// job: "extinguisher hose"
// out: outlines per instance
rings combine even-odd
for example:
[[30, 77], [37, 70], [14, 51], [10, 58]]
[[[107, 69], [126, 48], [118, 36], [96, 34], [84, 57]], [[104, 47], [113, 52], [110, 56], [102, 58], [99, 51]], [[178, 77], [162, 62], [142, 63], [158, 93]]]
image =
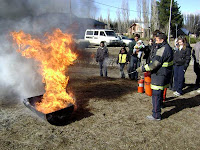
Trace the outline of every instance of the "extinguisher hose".
[[138, 71], [135, 71], [137, 70], [134, 71], [127, 74], [132, 74]]

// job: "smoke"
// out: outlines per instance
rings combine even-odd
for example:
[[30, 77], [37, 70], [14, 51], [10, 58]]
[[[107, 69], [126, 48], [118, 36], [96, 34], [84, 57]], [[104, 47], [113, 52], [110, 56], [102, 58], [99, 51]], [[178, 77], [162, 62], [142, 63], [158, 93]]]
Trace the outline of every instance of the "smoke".
[[[36, 16], [47, 13], [70, 13], [70, 12], [79, 17], [95, 17], [96, 12], [97, 8], [93, 2], [89, 0], [5, 0], [0, 0], [0, 18], [13, 19], [23, 18], [29, 16]], [[71, 8], [70, 5], [70, 1], [71, 1]]]
[[14, 96], [18, 98], [18, 99], [22, 99], [42, 94], [44, 93], [44, 86], [42, 82], [42, 78], [38, 71], [38, 64], [34, 60], [25, 58], [21, 56], [21, 54], [16, 52], [16, 48], [13, 45], [12, 37], [8, 34], [12, 31], [17, 31], [22, 30], [27, 33], [36, 34], [40, 34], [49, 31], [54, 27], [58, 27], [64, 30], [70, 26], [70, 21], [69, 23], [70, 15], [69, 17], [70, 12], [79, 17], [90, 17], [95, 14], [97, 9], [94, 4], [90, 1], [86, 2], [81, 0], [75, 0], [71, 1], [71, 8], [69, 4], [70, 0], [0, 0], [0, 51], [0, 101], [3, 99]]

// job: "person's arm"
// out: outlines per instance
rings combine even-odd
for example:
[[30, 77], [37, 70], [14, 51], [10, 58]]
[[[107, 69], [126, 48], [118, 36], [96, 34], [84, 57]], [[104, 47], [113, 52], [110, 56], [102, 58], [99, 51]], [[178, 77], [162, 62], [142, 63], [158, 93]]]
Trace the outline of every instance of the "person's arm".
[[107, 57], [109, 57], [109, 54], [107, 46], [105, 52]]
[[98, 47], [96, 54], [96, 62], [100, 61], [99, 60], [99, 49]]
[[165, 47], [161, 47], [161, 48], [157, 50], [156, 55], [153, 59], [151, 63], [147, 64], [136, 69], [138, 71], [136, 72], [141, 72], [152, 71], [156, 69], [161, 67], [163, 63], [163, 59], [162, 61], [165, 49]]
[[191, 49], [190, 48], [186, 48], [186, 59], [185, 57], [186, 61], [184, 65], [184, 69], [186, 72], [188, 65], [189, 67], [189, 65], [191, 58]]
[[130, 63], [129, 62], [129, 57], [127, 53], [126, 60], [126, 64]]

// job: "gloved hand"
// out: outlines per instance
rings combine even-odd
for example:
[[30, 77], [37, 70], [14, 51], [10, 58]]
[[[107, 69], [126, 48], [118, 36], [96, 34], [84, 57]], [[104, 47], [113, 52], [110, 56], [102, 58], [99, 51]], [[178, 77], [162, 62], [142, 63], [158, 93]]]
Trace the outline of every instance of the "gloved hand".
[[142, 70], [143, 66], [139, 67], [135, 70], [139, 73], [142, 73], [143, 71]]

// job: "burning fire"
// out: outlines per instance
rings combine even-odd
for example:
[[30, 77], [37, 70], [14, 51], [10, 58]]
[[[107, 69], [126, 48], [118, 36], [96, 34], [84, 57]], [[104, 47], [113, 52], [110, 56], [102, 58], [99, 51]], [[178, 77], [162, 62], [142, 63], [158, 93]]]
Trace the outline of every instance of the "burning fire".
[[75, 100], [73, 99], [71, 95], [66, 92], [66, 87], [69, 80], [69, 76], [65, 77], [65, 72], [68, 66], [72, 64], [77, 59], [77, 55], [71, 51], [70, 46], [72, 43], [72, 39], [71, 35], [64, 33], [59, 29], [55, 29], [52, 34], [47, 33], [44, 40], [38, 38], [34, 38], [29, 34], [24, 33], [23, 31], [15, 32], [11, 32], [13, 39], [18, 45], [18, 49], [17, 51], [21, 53], [23, 57], [29, 58], [33, 58], [40, 63], [40, 68], [39, 72], [42, 76], [43, 81], [41, 82], [45, 83], [45, 93], [41, 102], [36, 104], [36, 108], [37, 110], [46, 114], [65, 108], [70, 104], [75, 104]]

